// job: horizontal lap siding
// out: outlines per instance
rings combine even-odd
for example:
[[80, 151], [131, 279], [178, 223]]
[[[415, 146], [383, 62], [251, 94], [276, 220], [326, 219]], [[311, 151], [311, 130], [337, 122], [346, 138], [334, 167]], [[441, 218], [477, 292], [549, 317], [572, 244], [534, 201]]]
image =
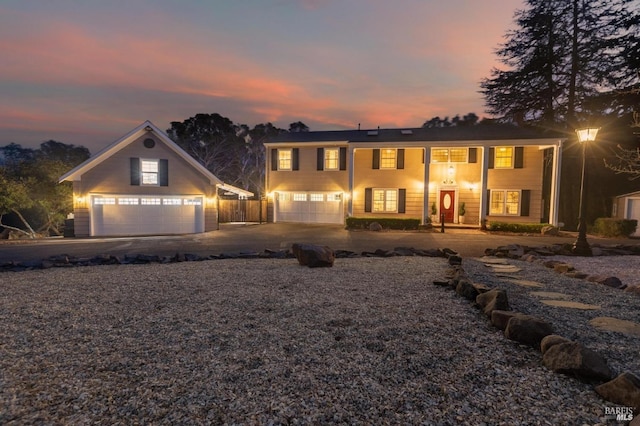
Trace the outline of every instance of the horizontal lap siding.
[[[354, 163], [354, 174], [353, 213], [354, 217], [383, 217], [422, 218], [423, 212], [424, 169], [422, 148], [406, 148], [404, 152], [404, 169], [382, 170], [372, 168], [373, 160], [373, 149], [357, 148], [355, 152]], [[406, 196], [405, 213], [376, 213], [364, 211], [365, 188], [406, 188]]]
[[520, 169], [490, 169], [488, 173], [488, 189], [497, 189], [530, 190], [530, 207], [529, 216], [488, 216], [489, 220], [515, 223], [516, 222], [540, 222], [542, 215], [542, 191], [543, 169], [543, 151], [538, 149], [538, 147], [524, 147], [524, 167]]
[[[81, 176], [81, 190], [83, 194], [93, 193], [116, 194], [134, 194], [173, 195], [177, 194], [192, 195], [203, 194], [210, 197], [215, 195], [215, 189], [203, 175], [197, 171], [192, 166], [161, 142], [157, 141], [155, 148], [149, 149], [144, 147], [142, 142], [146, 136], [127, 146]], [[130, 174], [130, 161], [131, 157], [147, 159], [168, 159], [169, 186], [137, 186], [131, 185]]]
[[[346, 192], [348, 189], [348, 172], [339, 170], [317, 170], [317, 147], [303, 147], [299, 149], [299, 170], [273, 171], [269, 163], [267, 168], [269, 192], [282, 191], [335, 191]], [[271, 156], [267, 155], [270, 163]], [[346, 163], [349, 164], [348, 158]]]

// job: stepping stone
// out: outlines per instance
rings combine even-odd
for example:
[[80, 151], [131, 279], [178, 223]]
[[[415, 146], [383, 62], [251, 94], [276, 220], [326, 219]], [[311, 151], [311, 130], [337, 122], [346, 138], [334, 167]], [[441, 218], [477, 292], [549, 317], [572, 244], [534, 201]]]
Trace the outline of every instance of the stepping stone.
[[507, 265], [509, 264], [507, 259], [492, 257], [485, 256], [483, 257], [474, 259], [486, 264], [485, 265], [485, 266], [496, 265]]
[[521, 269], [516, 267], [517, 266], [509, 265], [489, 265], [488, 264], [495, 273], [516, 273], [521, 271]]
[[570, 301], [564, 300], [541, 300], [541, 303], [545, 304], [549, 306], [568, 308], [574, 309], [585, 310], [598, 310], [602, 308], [597, 305], [593, 305]]
[[631, 321], [618, 319], [611, 317], [598, 317], [593, 319], [588, 323], [596, 328], [601, 330], [612, 331], [621, 333], [632, 336], [640, 337], [640, 324]]
[[525, 287], [538, 288], [543, 288], [544, 286], [543, 284], [533, 281], [521, 279], [512, 279], [512, 278], [508, 280], [508, 281], [514, 284]]
[[571, 295], [565, 294], [566, 293], [552, 292], [548, 292], [541, 291], [537, 292], [530, 292], [529, 294], [533, 296], [539, 297], [547, 299], [554, 299], [565, 300], [571, 298]]

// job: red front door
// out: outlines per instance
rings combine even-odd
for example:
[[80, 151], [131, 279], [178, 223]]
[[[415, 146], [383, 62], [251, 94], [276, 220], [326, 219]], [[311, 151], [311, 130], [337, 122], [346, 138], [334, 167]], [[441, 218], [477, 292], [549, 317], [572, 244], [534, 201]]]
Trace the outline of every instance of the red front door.
[[454, 208], [455, 204], [455, 191], [451, 190], [441, 190], [440, 193], [440, 215], [444, 214], [444, 223], [454, 223], [455, 212]]

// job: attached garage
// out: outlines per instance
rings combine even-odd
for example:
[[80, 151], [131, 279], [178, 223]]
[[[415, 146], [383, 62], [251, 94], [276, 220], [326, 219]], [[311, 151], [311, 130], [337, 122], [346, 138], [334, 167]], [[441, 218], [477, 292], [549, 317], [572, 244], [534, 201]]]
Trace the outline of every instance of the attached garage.
[[204, 201], [202, 196], [166, 196], [162, 197], [125, 195], [116, 196], [93, 195], [91, 199], [91, 208], [90, 215], [92, 236], [145, 235], [174, 234], [183, 234], [204, 232]]
[[281, 222], [344, 224], [344, 197], [342, 192], [278, 192], [274, 194], [274, 222]]
[[640, 191], [630, 193], [617, 196], [614, 200], [612, 216], [615, 218], [629, 219], [638, 221], [638, 226], [634, 234], [630, 236], [640, 237]]

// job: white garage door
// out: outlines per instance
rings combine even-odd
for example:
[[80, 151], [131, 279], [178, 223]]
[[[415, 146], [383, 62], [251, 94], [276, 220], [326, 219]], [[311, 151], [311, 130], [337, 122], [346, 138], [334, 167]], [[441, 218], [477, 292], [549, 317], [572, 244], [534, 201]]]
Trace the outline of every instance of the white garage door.
[[344, 215], [343, 198], [342, 193], [312, 192], [279, 192], [275, 194], [275, 222], [321, 223], [335, 223], [340, 224], [344, 223]]
[[203, 197], [175, 196], [156, 197], [123, 195], [124, 196], [91, 196], [91, 236], [112, 236], [182, 234], [204, 232], [204, 222]]

